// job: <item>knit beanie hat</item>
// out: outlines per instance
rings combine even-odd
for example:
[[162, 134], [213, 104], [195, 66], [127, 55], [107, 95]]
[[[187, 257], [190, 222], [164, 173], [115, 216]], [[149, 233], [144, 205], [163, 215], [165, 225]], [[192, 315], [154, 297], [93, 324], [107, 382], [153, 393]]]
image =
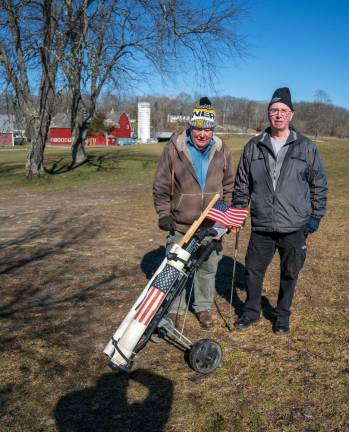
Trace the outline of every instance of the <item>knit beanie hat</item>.
[[283, 88], [278, 88], [274, 93], [270, 102], [268, 106], [268, 110], [273, 103], [278, 103], [278, 102], [286, 104], [292, 111], [294, 111], [293, 104], [292, 105], [291, 95], [290, 91], [288, 87], [281, 87]]
[[194, 107], [191, 119], [189, 123], [191, 127], [203, 129], [212, 129], [216, 126], [215, 111], [210, 100], [206, 97], [201, 97], [199, 103], [199, 105]]

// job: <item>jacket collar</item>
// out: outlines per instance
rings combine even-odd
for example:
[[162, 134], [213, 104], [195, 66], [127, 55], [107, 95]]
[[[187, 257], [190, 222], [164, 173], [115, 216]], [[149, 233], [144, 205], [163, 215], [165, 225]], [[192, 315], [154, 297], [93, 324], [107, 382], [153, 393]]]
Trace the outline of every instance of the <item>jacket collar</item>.
[[[272, 152], [273, 154], [273, 150], [270, 137], [271, 137], [271, 129], [269, 126], [260, 136], [258, 143], [259, 144], [263, 145], [268, 148], [268, 150]], [[290, 126], [290, 132], [285, 144], [286, 145], [293, 143], [297, 141], [298, 135], [296, 129]]]
[[[193, 165], [192, 157], [191, 156], [190, 151], [186, 143], [187, 139], [186, 129], [178, 134], [174, 134], [172, 140], [171, 140], [178, 152], [183, 152], [188, 162], [188, 166], [193, 176], [196, 180], [198, 182]], [[208, 163], [209, 166], [215, 152], [221, 150], [223, 146], [222, 140], [217, 136], [213, 134], [214, 143], [212, 146]]]

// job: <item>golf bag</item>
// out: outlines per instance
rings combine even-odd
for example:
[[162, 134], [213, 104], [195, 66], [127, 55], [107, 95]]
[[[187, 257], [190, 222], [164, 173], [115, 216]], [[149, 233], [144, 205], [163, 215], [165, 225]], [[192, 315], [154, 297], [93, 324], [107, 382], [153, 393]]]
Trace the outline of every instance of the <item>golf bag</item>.
[[200, 228], [200, 224], [220, 196], [215, 196], [207, 208], [182, 239], [179, 244], [175, 244], [160, 265], [104, 349], [104, 353], [109, 357], [111, 366], [126, 370], [130, 369], [135, 356], [146, 344], [155, 332], [166, 340], [189, 353], [188, 360], [193, 369], [202, 373], [209, 373], [213, 371], [221, 364], [222, 356], [222, 350], [218, 343], [209, 339], [203, 339], [194, 344], [181, 333], [177, 329], [171, 321], [165, 318], [175, 297], [179, 295], [185, 287], [188, 280], [206, 259], [215, 251], [221, 239], [228, 229], [216, 223], [212, 228]]

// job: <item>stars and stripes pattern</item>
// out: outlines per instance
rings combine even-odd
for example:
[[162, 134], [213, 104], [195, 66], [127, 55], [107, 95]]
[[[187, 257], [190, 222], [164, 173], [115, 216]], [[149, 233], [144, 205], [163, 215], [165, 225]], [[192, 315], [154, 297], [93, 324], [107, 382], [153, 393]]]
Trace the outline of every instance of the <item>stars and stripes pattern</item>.
[[180, 272], [175, 268], [167, 264], [165, 267], [155, 278], [152, 285], [143, 301], [140, 306], [135, 316], [135, 319], [146, 326], [148, 325], [160, 306], [178, 276]]
[[236, 227], [238, 228], [242, 226], [248, 214], [248, 208], [232, 208], [227, 206], [221, 198], [215, 204], [209, 211], [206, 217], [207, 218], [214, 221], [219, 223], [227, 227]]

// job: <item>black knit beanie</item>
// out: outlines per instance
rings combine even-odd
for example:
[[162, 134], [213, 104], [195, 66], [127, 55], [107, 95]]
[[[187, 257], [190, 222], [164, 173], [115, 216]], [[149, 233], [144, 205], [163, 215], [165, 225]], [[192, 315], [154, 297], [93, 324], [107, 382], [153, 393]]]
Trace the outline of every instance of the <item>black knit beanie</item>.
[[278, 102], [286, 104], [292, 111], [294, 111], [293, 104], [292, 105], [291, 95], [290, 91], [288, 87], [284, 87], [276, 89], [268, 106], [268, 110], [273, 103], [278, 103]]

